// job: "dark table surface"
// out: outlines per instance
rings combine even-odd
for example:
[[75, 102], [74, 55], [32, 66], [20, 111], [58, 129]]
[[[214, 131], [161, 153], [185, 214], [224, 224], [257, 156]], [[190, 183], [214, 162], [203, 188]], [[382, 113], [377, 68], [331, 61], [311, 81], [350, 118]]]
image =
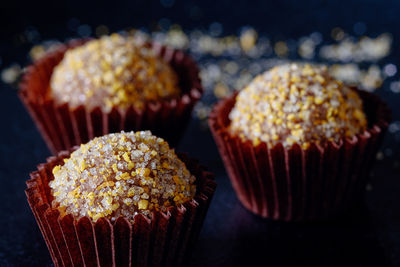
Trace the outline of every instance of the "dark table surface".
[[[276, 222], [259, 218], [246, 211], [237, 200], [216, 150], [210, 133], [202, 131], [198, 128], [198, 122], [193, 120], [179, 148], [182, 151], [189, 151], [191, 156], [200, 158], [201, 162], [217, 175], [218, 187], [193, 256], [192, 266], [241, 266], [252, 263], [256, 266], [350, 266], [389, 266], [394, 263], [399, 263], [400, 233], [400, 216], [397, 211], [400, 200], [400, 191], [399, 170], [394, 171], [390, 160], [377, 162], [372, 179], [372, 189], [366, 193], [365, 204], [353, 211], [348, 215], [335, 221], [318, 223], [290, 223]], [[49, 153], [25, 110], [17, 98], [15, 92], [2, 86], [0, 93], [2, 101], [8, 105], [0, 105], [0, 112], [3, 128], [0, 134], [1, 144], [0, 195], [0, 266], [50, 266], [51, 262], [47, 249], [24, 196], [25, 182], [29, 172], [35, 169], [36, 164], [43, 162]]]
[[[188, 152], [191, 157], [199, 158], [201, 163], [216, 174], [217, 188], [191, 262], [193, 266], [394, 266], [400, 266], [400, 164], [399, 135], [389, 134], [385, 140], [382, 151], [385, 158], [377, 161], [371, 175], [371, 181], [362, 204], [344, 216], [333, 221], [313, 223], [287, 223], [258, 218], [245, 210], [236, 197], [232, 188], [209, 131], [201, 129], [199, 120], [194, 119], [189, 126], [178, 150]], [[16, 91], [6, 84], [0, 83], [0, 265], [1, 266], [52, 266], [51, 259], [38, 227], [26, 201], [24, 190], [28, 174], [32, 171], [50, 155], [32, 121], [17, 97]], [[189, 27], [201, 23], [207, 24], [219, 18], [235, 28], [240, 24], [252, 23], [279, 38], [313, 32], [317, 27], [323, 34], [333, 27], [341, 24], [350, 29], [355, 22], [362, 20], [369, 26], [373, 34], [389, 31], [393, 34], [394, 48], [390, 56], [389, 62], [400, 64], [400, 49], [397, 48], [400, 35], [400, 25], [393, 14], [400, 4], [394, 1], [368, 1], [349, 1], [338, 4], [334, 1], [309, 1], [316, 9], [316, 16], [311, 19], [305, 15], [313, 13], [312, 7], [298, 4], [303, 1], [283, 1], [278, 4], [264, 4], [273, 10], [269, 12], [278, 21], [279, 17], [275, 12], [291, 5], [285, 12], [298, 22], [303, 21], [293, 14], [303, 14], [306, 19], [304, 27], [295, 23], [293, 30], [287, 22], [282, 24], [282, 33], [275, 27], [263, 24], [256, 6], [246, 5], [246, 1], [240, 1], [231, 10], [243, 9], [249, 6], [249, 17], [234, 20], [234, 16], [241, 16], [236, 11], [232, 17], [226, 15], [222, 18], [218, 17], [219, 13], [212, 8], [213, 18], [203, 18], [204, 22], [188, 21]], [[4, 66], [11, 63], [11, 58], [24, 62], [28, 46], [14, 46], [9, 37], [0, 41], [0, 47]], [[388, 88], [388, 83], [378, 91], [379, 95], [388, 102], [393, 111], [393, 121], [400, 121], [400, 93], [394, 94]], [[44, 23], [42, 27], [48, 36], [61, 37], [58, 29]], [[114, 29], [123, 26], [126, 21], [114, 23]], [[224, 2], [219, 6], [213, 6], [222, 9], [230, 5]], [[325, 18], [318, 10], [326, 12], [332, 9]], [[14, 31], [27, 24], [17, 23]], [[152, 17], [166, 15], [157, 11]], [[199, 7], [205, 9], [204, 5], [214, 1], [207, 1]], [[93, 16], [88, 16], [89, 24], [94, 20]], [[259, 16], [258, 20], [251, 18], [251, 14]], [[171, 13], [173, 17], [179, 20], [179, 16]], [[13, 30], [1, 29], [6, 33]], [[68, 16], [63, 13], [61, 19]], [[67, 5], [66, 10], [73, 9]], [[146, 3], [143, 8], [149, 8]], [[104, 20], [109, 23], [110, 18]]]

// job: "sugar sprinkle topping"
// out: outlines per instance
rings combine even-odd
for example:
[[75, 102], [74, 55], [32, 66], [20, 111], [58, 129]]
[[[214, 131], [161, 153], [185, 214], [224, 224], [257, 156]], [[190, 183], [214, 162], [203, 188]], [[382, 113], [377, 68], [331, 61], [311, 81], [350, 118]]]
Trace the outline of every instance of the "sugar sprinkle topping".
[[96, 138], [85, 144], [71, 154], [70, 158], [64, 160], [64, 164], [53, 167], [54, 180], [49, 183], [54, 198], [52, 205], [60, 210], [62, 214], [72, 214], [77, 217], [89, 216], [94, 222], [103, 217], [107, 217], [113, 221], [121, 216], [131, 220], [139, 213], [150, 217], [152, 211], [165, 211], [171, 206], [179, 206], [192, 199], [196, 191], [195, 178], [188, 170], [183, 162], [177, 157], [175, 153], [164, 140], [152, 135], [150, 131], [131, 132], [111, 134]]
[[322, 144], [326, 141], [337, 141], [342, 137], [350, 137], [363, 131], [366, 127], [367, 122], [362, 106], [362, 102], [357, 93], [339, 81], [335, 80], [328, 72], [326, 66], [320, 66], [305, 64], [285, 64], [274, 68], [258, 76], [246, 87], [239, 93], [236, 99], [236, 103], [229, 116], [231, 122], [230, 129], [233, 133], [238, 135], [244, 140], [252, 140], [254, 145], [264, 142], [272, 146], [280, 142], [287, 148], [296, 143], [307, 149], [311, 141]]
[[179, 96], [178, 77], [169, 64], [159, 57], [140, 39], [133, 36], [123, 36], [115, 33], [110, 36], [104, 36], [99, 39], [90, 41], [84, 45], [68, 50], [60, 64], [55, 69], [51, 81], [51, 95], [60, 102], [68, 103], [73, 107], [80, 105], [86, 105], [91, 108], [99, 106], [107, 111], [116, 105], [123, 108], [132, 104], [141, 110], [147, 101], [155, 101], [160, 99], [173, 98]]

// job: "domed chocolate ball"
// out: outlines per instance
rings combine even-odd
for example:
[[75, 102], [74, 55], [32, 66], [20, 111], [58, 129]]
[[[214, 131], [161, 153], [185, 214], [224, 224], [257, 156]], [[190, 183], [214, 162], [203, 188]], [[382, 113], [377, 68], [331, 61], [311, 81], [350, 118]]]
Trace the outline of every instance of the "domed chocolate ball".
[[180, 92], [177, 75], [168, 63], [158, 56], [145, 44], [140, 40], [131, 36], [126, 37], [118, 34], [114, 34], [90, 41], [81, 46], [68, 50], [60, 63], [54, 70], [51, 80], [51, 95], [58, 103], [69, 103], [72, 108], [83, 104], [89, 108], [100, 107], [106, 111], [110, 110], [114, 107], [125, 108], [132, 105], [141, 110], [147, 102], [173, 98], [179, 96]]
[[114, 220], [121, 216], [131, 220], [139, 213], [150, 217], [152, 211], [165, 211], [171, 206], [179, 206], [192, 199], [196, 191], [195, 178], [188, 170], [183, 162], [177, 157], [175, 153], [164, 140], [153, 135], [148, 131], [111, 134], [94, 139], [73, 152], [63, 165], [55, 166], [53, 170], [54, 178], [49, 184], [54, 198], [52, 205], [60, 210], [62, 214], [73, 214], [76, 218], [88, 216], [95, 221], [102, 217]]
[[252, 140], [255, 145], [264, 142], [271, 146], [281, 143], [288, 148], [296, 142], [306, 149], [312, 141], [321, 145], [327, 141], [337, 141], [344, 137], [351, 137], [365, 130], [367, 123], [360, 98], [356, 92], [331, 76], [325, 66], [320, 66], [293, 64], [288, 64], [276, 67], [258, 76], [238, 94], [235, 105], [229, 115], [231, 121], [230, 128], [231, 132], [238, 135], [244, 140]]

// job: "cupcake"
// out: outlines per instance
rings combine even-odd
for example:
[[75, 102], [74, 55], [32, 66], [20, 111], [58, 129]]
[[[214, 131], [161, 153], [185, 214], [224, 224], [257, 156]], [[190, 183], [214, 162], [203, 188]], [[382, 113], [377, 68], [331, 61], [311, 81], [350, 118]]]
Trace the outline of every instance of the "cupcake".
[[276, 67], [258, 76], [243, 90], [217, 104], [210, 114], [209, 124], [232, 183], [238, 197], [244, 206], [254, 213], [263, 217], [289, 221], [296, 220], [315, 220], [331, 218], [340, 214], [360, 200], [366, 184], [368, 174], [390, 118], [390, 113], [385, 104], [372, 94], [349, 87], [332, 77], [325, 66], [317, 66], [306, 64], [289, 64]]
[[189, 120], [193, 107], [202, 94], [202, 89], [197, 67], [191, 58], [178, 51], [153, 43], [145, 42], [136, 36], [125, 36], [115, 34], [98, 39], [73, 41], [52, 52], [29, 67], [20, 84], [20, 96], [53, 154], [88, 141], [94, 137], [123, 130], [151, 130], [157, 135], [164, 138], [173, 145], [177, 144]]
[[56, 266], [91, 266], [95, 265], [106, 266], [180, 266], [188, 255], [198, 235], [212, 197], [215, 187], [212, 174], [207, 172], [193, 160], [183, 155], [176, 155], [166, 141], [153, 135], [148, 131], [111, 134], [96, 138], [81, 146], [71, 153], [64, 151], [53, 157], [49, 158], [47, 163], [39, 165], [38, 171], [32, 173], [26, 192], [28, 200]]

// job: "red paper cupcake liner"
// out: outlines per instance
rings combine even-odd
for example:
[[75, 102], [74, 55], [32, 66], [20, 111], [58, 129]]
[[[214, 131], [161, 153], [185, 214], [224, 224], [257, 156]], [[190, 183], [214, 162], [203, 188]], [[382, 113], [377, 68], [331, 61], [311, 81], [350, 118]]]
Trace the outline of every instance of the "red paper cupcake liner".
[[70, 149], [74, 146], [86, 142], [95, 137], [114, 132], [137, 130], [151, 130], [153, 134], [162, 137], [168, 141], [171, 146], [175, 146], [181, 138], [191, 117], [192, 110], [197, 101], [201, 98], [203, 92], [198, 69], [192, 58], [179, 51], [154, 43], [149, 44], [156, 53], [169, 63], [176, 72], [179, 78], [179, 83], [182, 93], [180, 98], [147, 103], [143, 110], [139, 110], [132, 106], [126, 109], [115, 107], [107, 113], [100, 108], [89, 109], [83, 105], [73, 108], [66, 104], [61, 105], [55, 102], [49, 95], [50, 81], [54, 67], [63, 59], [64, 53], [69, 49], [83, 44], [88, 40], [74, 40], [65, 45], [61, 45], [56, 51], [48, 53], [45, 57], [28, 67], [26, 72], [20, 84], [19, 96], [30, 114], [50, 150], [54, 155], [60, 151]]
[[337, 143], [330, 142], [324, 147], [313, 144], [307, 149], [303, 149], [297, 144], [286, 150], [281, 143], [271, 148], [264, 143], [254, 146], [251, 141], [243, 141], [238, 137], [230, 134], [229, 127], [230, 121], [228, 116], [235, 103], [236, 94], [222, 101], [215, 106], [210, 114], [209, 123], [213, 135], [234, 189], [241, 203], [249, 210], [262, 217], [288, 221], [301, 221], [326, 219], [336, 216], [352, 206], [361, 199], [366, 185], [369, 172], [375, 160], [375, 156], [390, 121], [390, 112], [385, 104], [374, 95], [360, 90], [355, 89], [363, 100], [365, 114], [369, 122], [368, 130], [350, 139], [346, 138]]
[[53, 179], [52, 170], [54, 166], [62, 163], [64, 158], [69, 156], [68, 152], [64, 151], [47, 159], [47, 163], [39, 165], [37, 171], [31, 173], [31, 179], [27, 181], [26, 193], [28, 201], [44, 238], [55, 266], [181, 266], [186, 262], [200, 231], [215, 189], [214, 175], [206, 170], [195, 161], [182, 154], [178, 155], [187, 167], [196, 178], [197, 191], [193, 200], [185, 203], [181, 208], [174, 207], [166, 212], [153, 212], [151, 219], [140, 214], [135, 217], [133, 223], [121, 217], [114, 222], [101, 217], [95, 224], [87, 217], [83, 217], [78, 220], [71, 215], [61, 217], [59, 211], [51, 206], [52, 199], [51, 190], [48, 185], [49, 181]]

